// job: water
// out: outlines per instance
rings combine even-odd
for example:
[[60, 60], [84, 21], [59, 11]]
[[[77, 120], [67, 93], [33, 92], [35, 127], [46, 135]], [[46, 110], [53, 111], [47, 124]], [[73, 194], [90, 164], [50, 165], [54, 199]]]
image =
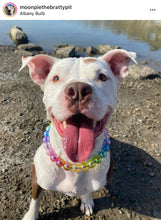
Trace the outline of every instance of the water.
[[9, 30], [12, 26], [16, 25], [20, 26], [29, 37], [30, 42], [40, 45], [44, 50], [48, 52], [52, 52], [56, 45], [66, 43], [84, 47], [86, 48], [91, 45], [96, 47], [100, 44], [107, 44], [120, 46], [120, 47], [129, 51], [135, 51], [137, 54], [139, 60], [143, 60], [147, 61], [149, 65], [158, 70], [161, 70], [161, 21], [0, 21], [0, 28], [1, 32], [0, 37], [0, 44], [5, 45], [13, 45], [13, 43], [10, 39], [9, 34]]

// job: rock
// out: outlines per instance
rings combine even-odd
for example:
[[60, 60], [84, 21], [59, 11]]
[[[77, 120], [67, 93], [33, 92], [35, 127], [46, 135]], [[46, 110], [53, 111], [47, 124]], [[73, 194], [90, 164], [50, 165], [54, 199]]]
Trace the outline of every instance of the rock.
[[75, 55], [75, 47], [70, 45], [71, 46], [61, 47], [54, 50], [54, 53], [56, 57], [61, 58], [74, 57]]
[[23, 44], [29, 43], [28, 42], [28, 38], [27, 36], [20, 27], [16, 26], [14, 26], [10, 29], [9, 33], [10, 37], [16, 45]]
[[75, 48], [75, 57], [79, 58], [80, 57], [85, 57], [87, 55], [86, 52], [85, 48], [77, 46]]
[[151, 172], [149, 173], [150, 177], [154, 177], [155, 175], [155, 173], [153, 172]]
[[148, 64], [148, 62], [144, 60], [140, 60], [139, 62], [144, 65], [147, 64]]
[[85, 48], [77, 46], [75, 47], [75, 51], [82, 53], [85, 52]]
[[16, 51], [15, 49], [15, 54], [20, 54], [22, 56], [32, 56], [33, 55], [32, 52], [27, 51], [18, 49]]
[[98, 50], [92, 46], [89, 46], [86, 50], [87, 54], [90, 55], [97, 55], [98, 54]]
[[69, 47], [70, 46], [74, 46], [70, 44], [58, 44], [60, 45], [56, 45], [56, 49], [61, 48]]
[[135, 79], [145, 79], [150, 75], [155, 75], [155, 70], [146, 65], [145, 66], [134, 64], [133, 64], [129, 66], [129, 76], [130, 76]]
[[18, 45], [18, 49], [28, 51], [42, 51], [43, 50], [40, 46], [30, 43], [28, 44], [22, 44]]
[[98, 50], [100, 54], [104, 54], [113, 49], [121, 49], [121, 48], [117, 46], [113, 46], [106, 44], [107, 45], [101, 44], [98, 45]]

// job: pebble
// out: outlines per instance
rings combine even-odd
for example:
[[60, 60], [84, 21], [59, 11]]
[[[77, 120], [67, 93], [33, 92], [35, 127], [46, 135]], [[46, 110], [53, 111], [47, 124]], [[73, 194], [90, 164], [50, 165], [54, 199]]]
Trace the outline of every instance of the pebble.
[[127, 210], [126, 209], [126, 214], [129, 219], [132, 217], [131, 212]]
[[150, 177], [154, 177], [155, 175], [155, 173], [153, 172], [151, 172], [149, 173]]

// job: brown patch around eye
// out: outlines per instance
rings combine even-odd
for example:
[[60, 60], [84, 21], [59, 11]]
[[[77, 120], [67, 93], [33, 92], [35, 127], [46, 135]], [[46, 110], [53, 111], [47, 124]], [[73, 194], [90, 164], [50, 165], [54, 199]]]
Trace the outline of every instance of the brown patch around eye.
[[83, 60], [85, 64], [86, 63], [92, 63], [96, 62], [96, 59], [94, 58], [88, 58]]

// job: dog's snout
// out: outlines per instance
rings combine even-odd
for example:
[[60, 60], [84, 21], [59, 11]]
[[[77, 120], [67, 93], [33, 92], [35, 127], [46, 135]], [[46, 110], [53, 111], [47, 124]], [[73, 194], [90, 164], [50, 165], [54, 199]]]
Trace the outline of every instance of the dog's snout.
[[91, 96], [92, 92], [92, 88], [89, 84], [80, 82], [74, 82], [76, 83], [72, 83], [68, 85], [65, 89], [65, 94], [67, 97], [69, 99], [73, 101], [78, 101], [82, 102]]

